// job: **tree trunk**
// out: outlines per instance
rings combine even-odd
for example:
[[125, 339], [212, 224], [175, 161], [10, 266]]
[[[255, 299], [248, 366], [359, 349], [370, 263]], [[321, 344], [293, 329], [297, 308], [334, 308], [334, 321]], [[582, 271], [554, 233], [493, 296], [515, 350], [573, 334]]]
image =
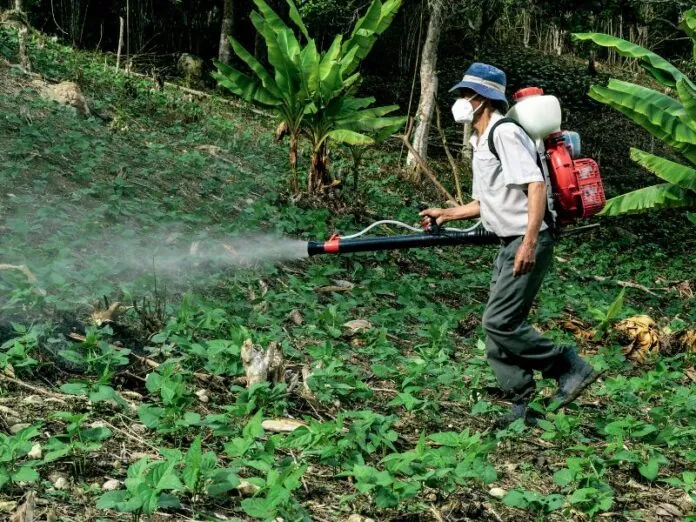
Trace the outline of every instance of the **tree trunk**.
[[124, 35], [125, 21], [123, 17], [119, 17], [120, 24], [119, 27], [119, 40], [117, 54], [117, 59], [116, 66], [117, 72], [120, 68], [120, 64], [123, 47], [124, 41]]
[[330, 184], [331, 180], [328, 171], [328, 151], [326, 141], [324, 141], [312, 154], [309, 176], [308, 177], [308, 193], [310, 194], [319, 192], [323, 186]]
[[224, 7], [223, 8], [223, 15], [220, 38], [218, 60], [225, 64], [229, 64], [231, 60], [231, 53], [230, 44], [228, 38], [232, 33], [233, 25], [233, 0], [223, 0]]
[[25, 71], [31, 71], [31, 63], [29, 58], [27, 46], [28, 36], [28, 31], [29, 29], [26, 22], [26, 15], [24, 11], [24, 0], [14, 0], [14, 8], [18, 15], [18, 19], [22, 20], [21, 25], [18, 30], [18, 50], [20, 65]]
[[298, 192], [297, 167], [297, 147], [298, 139], [297, 132], [293, 133], [291, 131], [290, 136], [290, 154], [289, 159], [291, 171], [291, 175], [290, 184], [293, 194], [296, 194]]
[[[438, 81], [436, 69], [438, 47], [443, 21], [443, 0], [429, 0], [430, 17], [425, 41], [423, 46], [420, 69], [420, 98], [416, 118], [417, 122], [413, 139], [413, 147], [423, 160], [427, 159], [428, 135], [436, 101]], [[411, 170], [413, 180], [420, 181], [421, 173], [413, 154], [409, 152], [407, 159], [407, 165]]]

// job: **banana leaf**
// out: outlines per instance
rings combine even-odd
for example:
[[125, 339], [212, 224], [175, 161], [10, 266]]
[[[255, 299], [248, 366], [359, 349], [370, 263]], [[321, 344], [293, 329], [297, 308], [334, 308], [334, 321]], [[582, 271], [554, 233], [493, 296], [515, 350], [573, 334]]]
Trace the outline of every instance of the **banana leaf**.
[[613, 216], [650, 209], [696, 207], [696, 194], [676, 186], [669, 183], [665, 183], [644, 188], [607, 200], [605, 208], [599, 213], [602, 215]]
[[651, 51], [626, 40], [606, 34], [598, 33], [573, 33], [573, 38], [583, 41], [590, 40], [598, 45], [616, 50], [619, 54], [625, 57], [637, 59], [642, 67], [652, 74], [658, 81], [664, 85], [675, 88], [677, 81], [685, 77], [680, 71], [669, 62], [655, 53]]
[[635, 148], [631, 148], [631, 159], [664, 180], [683, 189], [692, 191], [696, 194], [696, 169], [677, 163]]

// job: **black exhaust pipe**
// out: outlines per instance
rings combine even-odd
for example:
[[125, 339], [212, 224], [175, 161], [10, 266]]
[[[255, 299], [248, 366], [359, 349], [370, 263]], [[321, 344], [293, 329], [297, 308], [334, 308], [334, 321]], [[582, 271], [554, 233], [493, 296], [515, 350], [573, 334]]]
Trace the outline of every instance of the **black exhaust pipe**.
[[385, 250], [399, 250], [424, 247], [466, 245], [486, 245], [497, 244], [501, 241], [496, 235], [479, 227], [470, 231], [451, 231], [443, 230], [436, 233], [429, 233], [405, 235], [373, 237], [350, 239], [342, 239], [338, 236], [334, 236], [325, 242], [313, 241], [308, 242], [308, 252], [309, 256], [321, 254], [341, 254], [359, 252]]

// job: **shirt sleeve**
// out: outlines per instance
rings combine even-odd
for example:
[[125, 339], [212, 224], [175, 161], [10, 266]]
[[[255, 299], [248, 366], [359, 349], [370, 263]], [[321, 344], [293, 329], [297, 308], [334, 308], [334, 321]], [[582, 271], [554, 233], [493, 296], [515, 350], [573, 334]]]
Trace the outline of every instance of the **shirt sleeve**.
[[529, 183], [538, 182], [546, 182], [537, 162], [537, 152], [535, 143], [520, 127], [511, 123], [504, 123], [497, 127], [494, 134], [495, 148], [500, 158], [502, 173], [505, 184], [508, 188], [515, 188], [524, 189]]

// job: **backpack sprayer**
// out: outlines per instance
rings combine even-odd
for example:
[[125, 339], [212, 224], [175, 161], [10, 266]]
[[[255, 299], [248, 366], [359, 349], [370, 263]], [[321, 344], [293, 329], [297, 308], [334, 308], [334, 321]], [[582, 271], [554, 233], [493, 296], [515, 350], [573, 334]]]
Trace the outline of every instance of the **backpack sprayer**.
[[[580, 157], [581, 153], [580, 137], [576, 132], [561, 130], [562, 113], [559, 100], [553, 96], [545, 95], [541, 88], [530, 87], [517, 91], [513, 96], [515, 103], [505, 117], [494, 124], [489, 132], [488, 141], [491, 152], [498, 158], [493, 141], [495, 129], [502, 123], [513, 123], [519, 126], [534, 140], [539, 152], [538, 163], [547, 182], [548, 190], [546, 223], [557, 237], [573, 235], [597, 228], [595, 224], [564, 230], [560, 229], [580, 219], [588, 218], [598, 213], [605, 206], [605, 197], [599, 167], [593, 159]], [[384, 220], [376, 222], [356, 234], [345, 236], [333, 235], [327, 242], [309, 241], [308, 246], [308, 255], [337, 254], [368, 251], [391, 250], [439, 246], [499, 244], [501, 240], [494, 234], [486, 230], [478, 223], [466, 229], [442, 227], [432, 217], [430, 224], [424, 231], [408, 224], [393, 220]], [[376, 226], [386, 224], [398, 226], [418, 233], [398, 236], [361, 237]]]

